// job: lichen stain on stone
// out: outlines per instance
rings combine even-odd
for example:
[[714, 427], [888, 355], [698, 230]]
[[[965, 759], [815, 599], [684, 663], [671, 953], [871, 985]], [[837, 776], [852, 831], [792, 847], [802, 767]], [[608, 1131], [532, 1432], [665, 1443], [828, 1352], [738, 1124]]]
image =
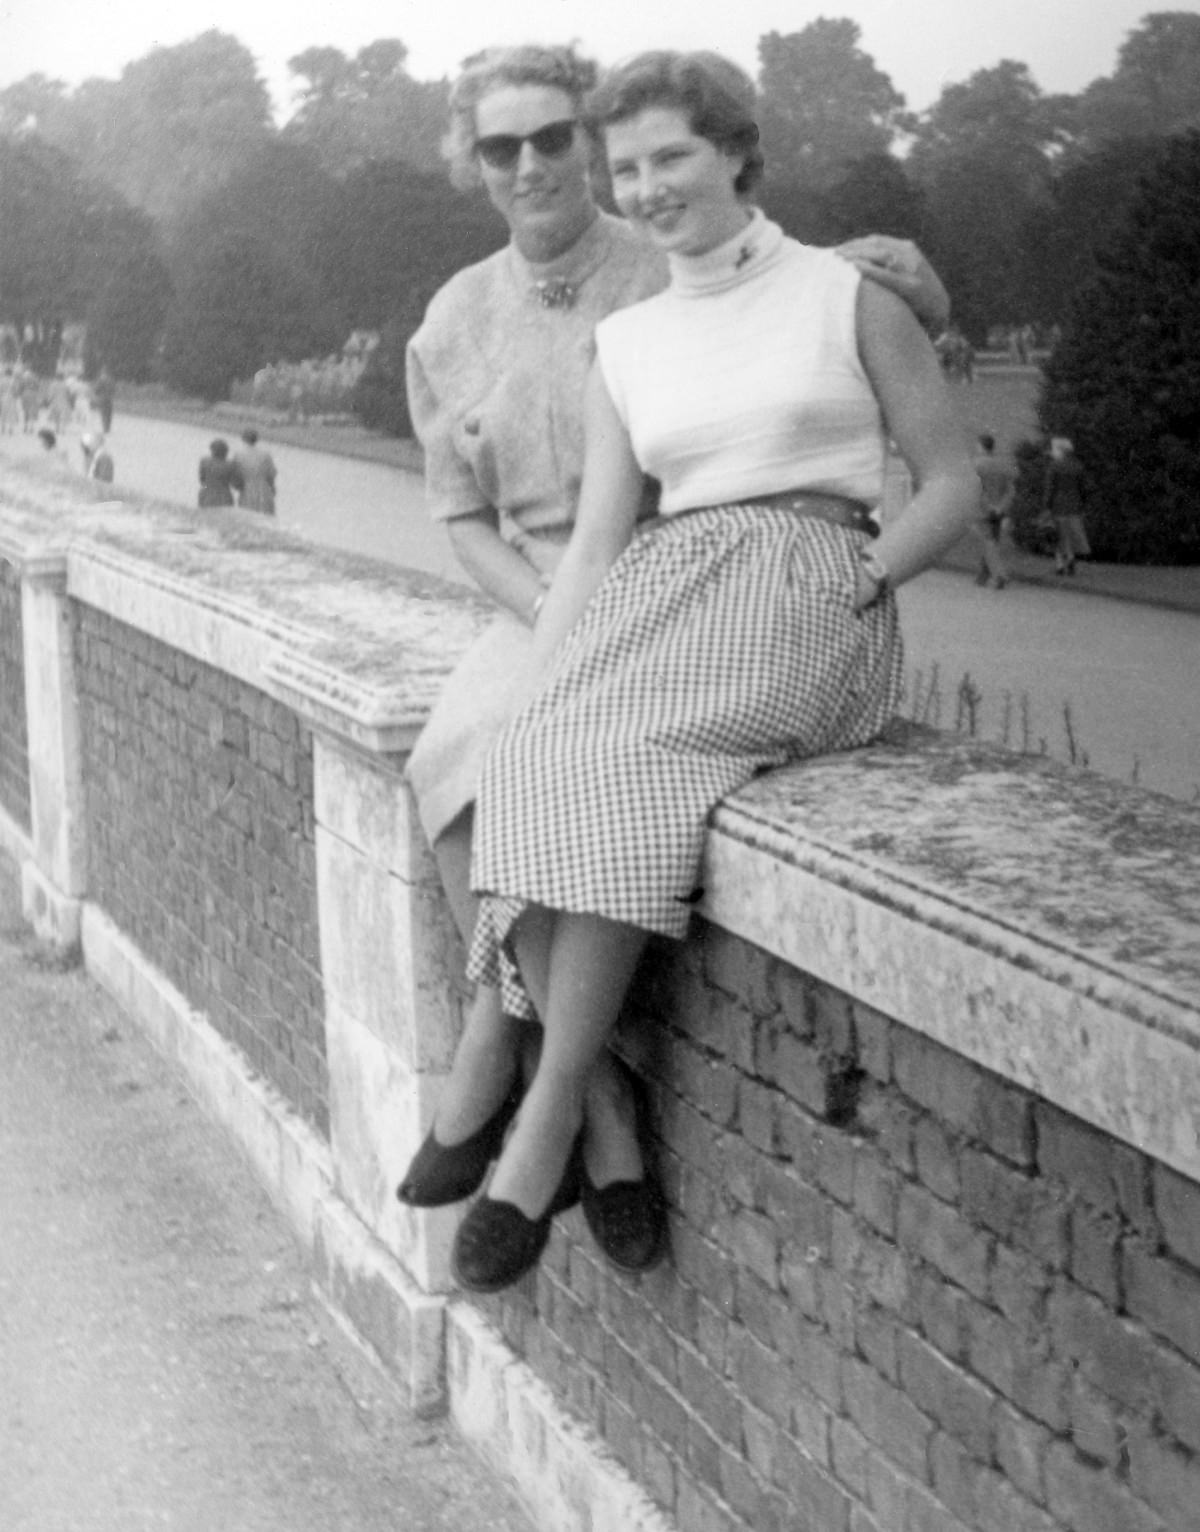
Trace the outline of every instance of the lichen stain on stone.
[[430, 574], [312, 543], [233, 509], [199, 513], [126, 494], [119, 500], [98, 500], [91, 485], [77, 479], [67, 482], [41, 471], [42, 464], [5, 464], [0, 470], [0, 503], [5, 526], [19, 542], [66, 547], [71, 541], [145, 562], [151, 581], [155, 572], [192, 583], [265, 625], [286, 623], [296, 635], [296, 652], [355, 681], [421, 692], [421, 701], [430, 701], [454, 663], [494, 615], [489, 605], [473, 591]]
[[1144, 980], [1151, 977], [1200, 1009], [1200, 809], [1038, 757], [1022, 757], [977, 741], [902, 727], [874, 746], [804, 761], [765, 775], [731, 798], [727, 807], [767, 844], [826, 848], [842, 859], [851, 851], [884, 876], [995, 920], [1040, 942], [1047, 939]]

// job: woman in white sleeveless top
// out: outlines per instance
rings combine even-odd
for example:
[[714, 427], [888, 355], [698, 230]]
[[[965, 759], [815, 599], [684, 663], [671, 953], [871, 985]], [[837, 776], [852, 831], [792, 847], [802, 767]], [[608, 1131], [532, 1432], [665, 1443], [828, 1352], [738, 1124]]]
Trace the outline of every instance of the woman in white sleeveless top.
[[[583, 114], [583, 100], [596, 81], [596, 67], [569, 48], [528, 46], [487, 50], [467, 61], [452, 90], [447, 152], [456, 184], [482, 186], [511, 233], [505, 248], [454, 276], [434, 298], [408, 352], [408, 399], [423, 451], [430, 514], [444, 524], [464, 568], [495, 606], [496, 616], [450, 679], [410, 759], [408, 774], [456, 921], [468, 943], [476, 917], [468, 879], [474, 799], [486, 754], [515, 709], [514, 695], [528, 666], [533, 619], [567, 541], [578, 499], [584, 459], [583, 400], [599, 320], [660, 290], [667, 284], [666, 258], [636, 228], [597, 209], [589, 182], [596, 142]], [[402, 1177], [397, 1196], [413, 1206], [438, 1206], [467, 1197], [481, 1185], [511, 1117], [524, 1025], [504, 1014], [497, 989], [478, 984], [431, 1129]], [[945, 290], [915, 247], [873, 236], [846, 248], [845, 255], [904, 296], [932, 327], [944, 322], [949, 310]], [[628, 1090], [613, 1068], [594, 1074], [589, 1138], [592, 1173], [606, 1189], [605, 1144], [623, 1142]], [[662, 1217], [643, 1201], [639, 1218], [608, 1219], [601, 1244], [609, 1258], [627, 1265], [649, 1248]]]
[[[922, 571], [965, 530], [979, 492], [966, 436], [947, 398], [932, 347], [906, 306], [830, 254], [797, 245], [748, 201], [762, 170], [750, 80], [715, 54], [651, 54], [614, 71], [596, 99], [619, 210], [669, 258], [669, 289], [600, 322], [587, 402], [585, 471], [575, 531], [535, 625], [529, 701], [489, 756], [478, 796], [473, 886], [483, 896], [470, 965], [474, 978], [502, 986], [507, 1010], [543, 1020], [542, 1055], [488, 1189], [460, 1226], [453, 1257], [461, 1284], [484, 1292], [508, 1285], [536, 1262], [546, 1241], [555, 1191], [574, 1152], [591, 1071], [608, 1040], [648, 933], [684, 934], [706, 819], [718, 800], [770, 765], [867, 743], [884, 727], [899, 698], [901, 652], [892, 587]], [[583, 1209], [596, 1233], [647, 1202], [651, 1180], [630, 1122], [623, 1177], [597, 1191], [584, 1144]], [[905, 515], [872, 543], [868, 511], [881, 495], [889, 434], [909, 462], [917, 488]], [[660, 517], [648, 531], [637, 528], [643, 474], [661, 481]], [[640, 1267], [660, 1252], [639, 1251]]]

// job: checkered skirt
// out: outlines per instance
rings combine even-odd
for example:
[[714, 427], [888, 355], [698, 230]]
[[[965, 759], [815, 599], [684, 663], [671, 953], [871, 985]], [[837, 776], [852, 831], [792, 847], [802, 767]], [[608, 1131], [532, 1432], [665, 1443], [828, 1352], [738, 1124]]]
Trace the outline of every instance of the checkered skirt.
[[748, 502], [683, 514], [643, 530], [623, 553], [567, 638], [535, 697], [504, 730], [485, 764], [477, 805], [472, 884], [483, 896], [468, 968], [473, 979], [499, 986], [510, 1015], [535, 1015], [512, 961], [509, 934], [527, 904], [598, 915], [678, 938], [686, 931], [707, 819], [719, 801], [765, 769], [812, 755], [864, 745], [880, 732], [900, 702], [901, 646], [894, 601], [889, 597], [861, 613], [853, 611], [861, 533], [779, 507]]

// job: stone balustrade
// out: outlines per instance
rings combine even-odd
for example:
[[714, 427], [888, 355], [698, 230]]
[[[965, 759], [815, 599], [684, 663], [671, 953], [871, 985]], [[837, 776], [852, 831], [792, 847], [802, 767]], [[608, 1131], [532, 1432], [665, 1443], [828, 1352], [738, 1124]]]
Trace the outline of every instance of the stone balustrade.
[[651, 1098], [671, 1222], [671, 1260], [637, 1282], [603, 1265], [576, 1211], [559, 1221], [540, 1271], [507, 1294], [477, 1303], [452, 1292], [447, 1259], [455, 1212], [415, 1213], [394, 1201], [394, 1182], [426, 1130], [462, 1017], [462, 957], [402, 775], [405, 757], [445, 674], [487, 617], [482, 604], [445, 582], [312, 547], [240, 512], [197, 513], [94, 497], [94, 487], [7, 467], [0, 474], [0, 846], [20, 863], [26, 915], [42, 937], [81, 954], [241, 1143], [309, 1250], [320, 1287], [421, 1410], [450, 1409], [461, 1430], [511, 1476], [546, 1528], [857, 1532], [1157, 1532], [1195, 1526], [1200, 1394], [1200, 812], [1158, 796], [961, 739], [902, 729], [873, 748], [769, 774], [720, 807], [710, 828], [694, 929], [686, 943], [653, 945], [617, 1039]]

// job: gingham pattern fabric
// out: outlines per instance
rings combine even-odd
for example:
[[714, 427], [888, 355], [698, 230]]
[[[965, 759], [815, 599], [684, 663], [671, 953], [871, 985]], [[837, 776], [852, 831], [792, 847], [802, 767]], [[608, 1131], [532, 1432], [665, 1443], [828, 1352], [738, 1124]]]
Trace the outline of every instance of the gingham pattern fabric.
[[470, 977], [499, 987], [509, 1015], [535, 1015], [511, 960], [507, 937], [526, 904], [599, 915], [678, 938], [686, 929], [707, 818], [718, 802], [762, 770], [794, 759], [865, 744], [881, 731], [900, 701], [901, 649], [894, 602], [890, 596], [860, 614], [853, 610], [861, 534], [778, 507], [744, 503], [683, 514], [639, 534], [620, 558], [561, 648], [538, 694], [505, 729], [485, 765], [478, 799], [472, 884], [483, 896], [469, 963]]

